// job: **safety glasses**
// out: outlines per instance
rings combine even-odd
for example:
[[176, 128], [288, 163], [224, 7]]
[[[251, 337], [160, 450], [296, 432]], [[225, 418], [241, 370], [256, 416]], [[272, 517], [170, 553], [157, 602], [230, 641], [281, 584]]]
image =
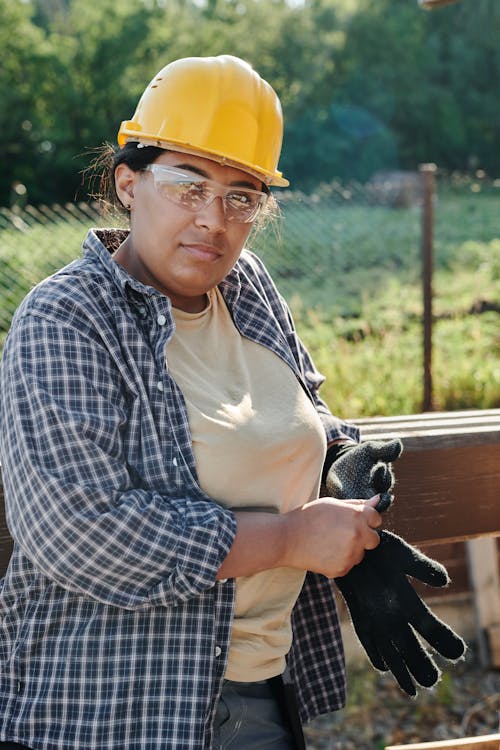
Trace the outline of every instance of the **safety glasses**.
[[222, 198], [226, 220], [231, 222], [246, 223], [252, 222], [266, 203], [268, 195], [261, 191], [235, 186], [226, 186], [204, 177], [168, 166], [160, 165], [155, 163], [147, 166], [145, 170], [152, 173], [155, 187], [160, 195], [175, 205], [193, 212], [197, 212], [207, 207], [218, 197]]

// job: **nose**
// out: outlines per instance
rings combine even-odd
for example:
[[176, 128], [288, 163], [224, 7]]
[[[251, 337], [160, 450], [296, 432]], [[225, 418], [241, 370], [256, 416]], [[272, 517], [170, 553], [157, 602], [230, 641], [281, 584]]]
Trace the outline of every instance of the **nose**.
[[226, 231], [226, 223], [224, 203], [222, 196], [215, 195], [208, 205], [207, 205], [196, 213], [195, 218], [195, 222], [197, 226], [204, 227], [210, 231], [219, 233]]

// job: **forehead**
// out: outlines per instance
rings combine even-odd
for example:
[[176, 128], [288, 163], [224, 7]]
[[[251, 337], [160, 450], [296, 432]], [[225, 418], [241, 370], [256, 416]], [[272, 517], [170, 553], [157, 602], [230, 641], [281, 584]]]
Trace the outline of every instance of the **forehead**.
[[169, 150], [159, 156], [155, 161], [155, 163], [186, 169], [190, 168], [197, 173], [201, 174], [209, 179], [219, 182], [226, 185], [246, 185], [255, 189], [260, 190], [262, 185], [258, 178], [244, 171], [231, 166], [220, 164], [210, 159], [181, 152], [171, 151]]

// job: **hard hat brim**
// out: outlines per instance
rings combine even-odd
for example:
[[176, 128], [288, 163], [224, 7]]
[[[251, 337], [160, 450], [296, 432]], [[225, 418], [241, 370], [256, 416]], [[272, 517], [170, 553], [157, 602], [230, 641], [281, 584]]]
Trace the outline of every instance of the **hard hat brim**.
[[276, 187], [288, 187], [290, 183], [279, 171], [273, 172], [257, 169], [252, 165], [206, 150], [199, 146], [195, 147], [183, 142], [170, 139], [168, 140], [141, 134], [136, 131], [134, 121], [124, 121], [121, 125], [118, 137], [118, 143], [121, 148], [128, 142], [137, 142], [147, 146], [153, 146], [167, 150], [171, 150], [207, 158], [220, 164], [230, 166], [241, 170], [263, 181], [266, 185]]

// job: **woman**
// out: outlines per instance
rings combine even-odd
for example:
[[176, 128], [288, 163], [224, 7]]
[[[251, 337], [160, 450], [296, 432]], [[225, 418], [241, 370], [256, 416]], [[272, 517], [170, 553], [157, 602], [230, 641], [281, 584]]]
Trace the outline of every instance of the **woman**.
[[247, 63], [230, 56], [182, 59], [165, 67], [145, 90], [132, 121], [122, 122], [112, 171], [117, 198], [130, 213], [130, 230], [90, 230], [81, 257], [30, 292], [13, 319], [1, 366], [1, 454], [7, 518], [16, 545], [0, 594], [0, 746], [52, 750], [202, 748], [289, 748], [302, 746], [299, 722], [340, 707], [344, 699], [344, 668], [339, 628], [329, 577], [342, 575], [379, 543], [377, 501], [318, 499], [326, 448], [358, 440], [357, 430], [333, 417], [317, 393], [322, 380], [296, 334], [290, 314], [261, 262], [244, 248], [249, 232], [270, 205], [269, 186], [288, 184], [277, 169], [282, 133], [281, 109], [275, 93]]

